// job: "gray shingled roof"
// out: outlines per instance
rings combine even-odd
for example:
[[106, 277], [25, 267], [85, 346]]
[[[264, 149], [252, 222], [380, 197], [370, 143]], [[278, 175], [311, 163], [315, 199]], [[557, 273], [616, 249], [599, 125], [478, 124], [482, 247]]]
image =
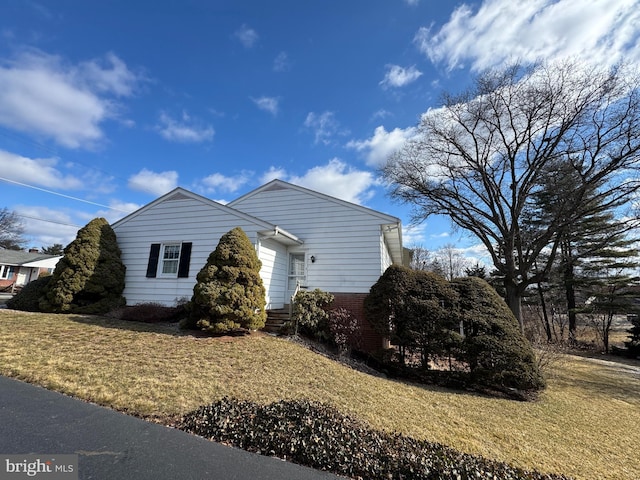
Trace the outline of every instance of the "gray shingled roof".
[[0, 249], [0, 264], [7, 265], [24, 265], [22, 264], [58, 257], [55, 255], [50, 255], [39, 253], [4, 249]]

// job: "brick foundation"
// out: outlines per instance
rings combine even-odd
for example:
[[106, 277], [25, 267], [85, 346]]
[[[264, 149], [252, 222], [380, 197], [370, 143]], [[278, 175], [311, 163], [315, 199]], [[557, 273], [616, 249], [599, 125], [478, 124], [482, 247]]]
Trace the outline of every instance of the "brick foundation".
[[332, 293], [334, 300], [330, 308], [344, 308], [350, 311], [353, 316], [357, 318], [360, 322], [362, 330], [362, 345], [361, 347], [364, 352], [375, 352], [383, 347], [383, 337], [372, 329], [365, 316], [363, 303], [365, 298], [368, 294], [348, 293]]

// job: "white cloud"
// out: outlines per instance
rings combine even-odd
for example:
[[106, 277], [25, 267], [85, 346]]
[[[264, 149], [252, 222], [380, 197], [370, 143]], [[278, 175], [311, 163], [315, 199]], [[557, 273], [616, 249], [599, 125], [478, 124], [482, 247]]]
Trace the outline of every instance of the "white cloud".
[[372, 167], [380, 167], [386, 162], [389, 156], [401, 148], [405, 142], [416, 134], [416, 130], [413, 126], [406, 129], [396, 128], [388, 133], [383, 126], [378, 126], [375, 130], [371, 138], [364, 140], [350, 140], [345, 147], [354, 149], [359, 152], [364, 152], [366, 157], [366, 164]]
[[90, 214], [90, 217], [85, 221], [89, 222], [92, 218], [101, 217], [105, 218], [111, 224], [142, 207], [143, 206], [132, 202], [124, 202], [120, 200], [111, 200], [109, 203], [109, 209], [101, 210]]
[[210, 141], [214, 138], [215, 130], [209, 125], [202, 125], [192, 118], [184, 111], [180, 120], [176, 120], [164, 112], [162, 112], [159, 118], [159, 122], [155, 127], [166, 140], [187, 143], [196, 143]]
[[0, 176], [16, 182], [61, 190], [78, 189], [82, 188], [84, 185], [82, 180], [72, 175], [64, 175], [58, 167], [58, 159], [54, 158], [39, 158], [33, 159], [25, 157], [2, 150], [0, 150]]
[[372, 173], [367, 171], [356, 170], [335, 157], [325, 165], [315, 167], [310, 169], [302, 176], [291, 176], [288, 181], [291, 183], [306, 187], [356, 204], [361, 204], [372, 197], [374, 192], [370, 189], [378, 184]]
[[416, 6], [418, 5], [420, 0], [404, 0], [406, 4], [410, 5], [411, 6]]
[[291, 67], [291, 63], [287, 53], [283, 51], [278, 54], [275, 58], [273, 64], [273, 70], [277, 72], [281, 72], [288, 71]]
[[105, 62], [98, 59], [81, 63], [76, 73], [78, 82], [98, 91], [112, 93], [118, 96], [131, 96], [142, 78], [130, 71], [125, 63], [113, 53], [107, 53]]
[[135, 190], [152, 194], [158, 196], [162, 195], [177, 187], [178, 175], [177, 171], [154, 172], [144, 168], [142, 170], [128, 179], [128, 187]]
[[234, 32], [234, 36], [240, 41], [245, 48], [252, 48], [258, 40], [259, 36], [257, 32], [253, 29], [244, 24], [238, 29]]
[[247, 171], [235, 176], [228, 176], [218, 173], [211, 174], [200, 181], [208, 193], [215, 192], [225, 192], [232, 193], [238, 190], [242, 186], [248, 182], [252, 175]]
[[466, 4], [460, 5], [452, 14], [448, 22], [437, 31], [433, 31], [433, 26], [421, 28], [415, 36], [414, 41], [418, 48], [435, 63], [443, 63], [450, 70], [470, 63], [473, 70], [477, 71], [504, 64], [511, 61], [534, 62], [541, 59], [550, 60], [567, 57], [578, 57], [604, 65], [611, 64], [625, 58], [632, 61], [640, 60], [640, 0], [594, 0], [587, 2], [580, 0], [485, 0], [477, 10]]
[[110, 96], [114, 95], [120, 97], [131, 95], [137, 85], [143, 78], [131, 72], [122, 60], [113, 54], [108, 54], [105, 60], [96, 59], [76, 65], [69, 65], [60, 57], [47, 54], [38, 50], [30, 50], [21, 54], [13, 60], [0, 61], [0, 125], [38, 137], [51, 138], [59, 144], [69, 148], [90, 148], [105, 137], [100, 125], [105, 121], [117, 117], [118, 104]]
[[384, 109], [379, 109], [378, 111], [374, 112], [374, 113], [371, 118], [371, 120], [374, 120], [383, 119], [389, 116], [390, 116], [394, 115], [391, 112]]
[[279, 108], [279, 99], [276, 97], [270, 97], [262, 96], [264, 97], [255, 98], [251, 97], [251, 99], [258, 108], [272, 114], [273, 116], [277, 115]]
[[428, 224], [424, 222], [416, 225], [411, 224], [409, 225], [403, 225], [402, 234], [403, 244], [409, 248], [418, 246], [422, 246], [425, 248], [429, 247], [424, 247], [425, 241], [427, 237], [427, 232]]
[[260, 183], [263, 185], [275, 179], [281, 179], [283, 180], [287, 178], [287, 173], [285, 169], [278, 167], [271, 166], [268, 171], [263, 174], [260, 179]]
[[332, 142], [332, 138], [336, 135], [347, 135], [348, 131], [341, 128], [340, 123], [336, 120], [333, 112], [326, 111], [321, 114], [317, 114], [313, 112], [308, 113], [304, 123], [304, 126], [312, 130], [314, 133], [315, 138], [314, 143], [316, 144], [321, 143], [327, 145]]
[[29, 246], [40, 248], [59, 243], [65, 246], [75, 239], [78, 229], [82, 226], [81, 222], [77, 221], [67, 212], [57, 209], [52, 209], [47, 207], [18, 205], [12, 209], [18, 214], [25, 228], [25, 235], [29, 240]]
[[390, 88], [397, 88], [405, 86], [417, 80], [422, 74], [414, 65], [406, 68], [396, 65], [390, 65], [386, 65], [387, 71], [383, 80], [378, 83], [385, 89]]

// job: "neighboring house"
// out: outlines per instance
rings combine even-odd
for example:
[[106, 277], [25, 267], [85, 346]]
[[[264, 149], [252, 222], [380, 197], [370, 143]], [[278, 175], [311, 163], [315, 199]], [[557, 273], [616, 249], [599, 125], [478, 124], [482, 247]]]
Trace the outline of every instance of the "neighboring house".
[[43, 254], [36, 251], [21, 251], [4, 249], [0, 249], [0, 290], [11, 292], [38, 278], [42, 273], [52, 273], [56, 265], [63, 256], [56, 256]]
[[[266, 291], [267, 310], [281, 309], [288, 305], [297, 285], [310, 290], [318, 288], [335, 295], [334, 307], [343, 306], [362, 319], [363, 313], [362, 303], [370, 288], [391, 263], [402, 263], [403, 253], [400, 220], [395, 217], [279, 180], [274, 180], [226, 205], [221, 204], [181, 188], [177, 188], [113, 224], [126, 269], [126, 285], [124, 293], [128, 306], [151, 301], [173, 306], [178, 298], [191, 297], [197, 274], [205, 264], [208, 256], [215, 248], [221, 236], [235, 227], [241, 227], [251, 240], [262, 263], [261, 275]], [[379, 348], [382, 340], [369, 334], [369, 348]]]

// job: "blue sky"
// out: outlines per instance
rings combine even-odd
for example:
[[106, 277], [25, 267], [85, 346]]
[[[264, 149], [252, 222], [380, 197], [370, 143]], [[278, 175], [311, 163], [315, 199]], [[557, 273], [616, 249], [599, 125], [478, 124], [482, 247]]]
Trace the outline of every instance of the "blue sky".
[[[3, 0], [0, 4], [0, 205], [20, 214], [31, 247], [71, 242], [78, 228], [99, 215], [114, 221], [178, 185], [225, 203], [276, 177], [400, 217], [408, 228], [410, 209], [389, 200], [375, 170], [411, 134], [422, 112], [437, 107], [442, 91], [458, 92], [468, 86], [473, 74], [518, 59], [522, 62], [576, 56], [600, 63], [640, 60], [640, 0], [492, 0], [461, 2], [426, 0], [279, 0], [87, 1], [73, 0]], [[405, 244], [435, 249], [446, 243], [460, 244], [473, 257], [475, 241], [452, 232], [447, 219], [437, 218], [405, 231]]]

